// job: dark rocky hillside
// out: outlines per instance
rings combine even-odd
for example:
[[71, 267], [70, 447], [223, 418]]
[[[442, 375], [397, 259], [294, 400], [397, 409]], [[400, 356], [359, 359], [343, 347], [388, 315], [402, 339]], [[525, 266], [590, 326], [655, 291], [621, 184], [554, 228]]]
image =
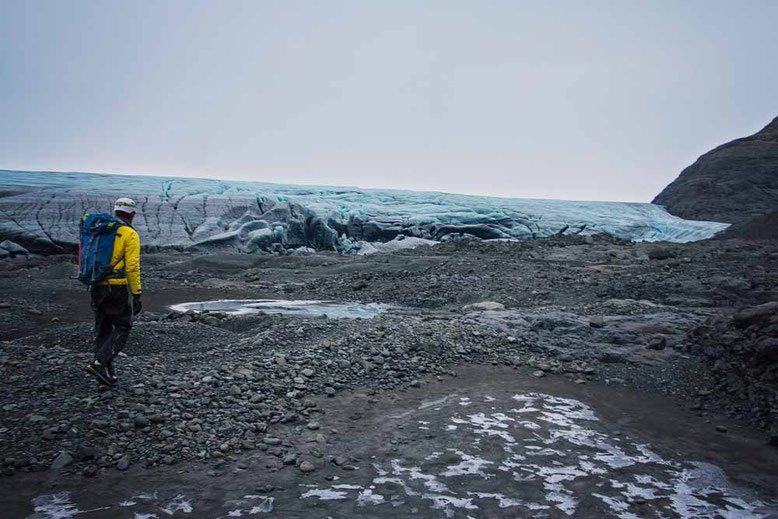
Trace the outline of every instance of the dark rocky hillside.
[[668, 185], [652, 202], [664, 206], [672, 214], [687, 219], [739, 223], [747, 221], [778, 209], [778, 116], [757, 134], [726, 143], [701, 156], [696, 162], [685, 169], [676, 180]]
[[734, 238], [738, 238], [756, 240], [778, 240], [778, 211], [772, 211], [772, 212], [759, 216], [747, 221], [736, 224], [727, 229], [720, 237], [725, 239]]

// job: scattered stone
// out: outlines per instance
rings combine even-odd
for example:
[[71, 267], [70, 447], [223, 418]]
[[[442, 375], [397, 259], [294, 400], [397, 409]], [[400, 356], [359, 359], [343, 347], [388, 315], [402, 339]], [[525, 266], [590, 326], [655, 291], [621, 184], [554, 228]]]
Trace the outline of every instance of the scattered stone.
[[54, 460], [51, 465], [51, 470], [60, 470], [69, 465], [73, 462], [73, 457], [68, 453], [62, 450]]
[[130, 456], [128, 455], [123, 455], [118, 461], [116, 465], [117, 470], [121, 471], [125, 471], [129, 468], [130, 464]]
[[299, 466], [299, 470], [304, 473], [309, 473], [315, 470], [315, 468], [314, 464], [307, 460], [302, 462]]
[[647, 348], [653, 350], [660, 350], [660, 351], [665, 349], [667, 345], [667, 340], [665, 336], [654, 336], [649, 342]]
[[661, 260], [673, 258], [677, 255], [676, 251], [668, 247], [656, 246], [648, 249], [646, 253], [649, 259], [654, 260]]
[[589, 324], [590, 327], [599, 329], [600, 328], [604, 328], [606, 324], [605, 319], [601, 316], [595, 316], [591, 318], [590, 317]]
[[534, 377], [541, 378], [545, 376], [546, 375], [544, 371], [540, 370], [537, 370], [532, 373], [532, 374]]
[[421, 383], [418, 379], [414, 379], [409, 383], [410, 387], [417, 388], [421, 387]]
[[724, 433], [728, 432], [728, 428], [722, 425], [717, 425], [715, 428], [715, 430], [719, 432]]
[[76, 458], [80, 461], [84, 461], [93, 459], [97, 457], [97, 451], [89, 445], [83, 444], [77, 448], [76, 453]]

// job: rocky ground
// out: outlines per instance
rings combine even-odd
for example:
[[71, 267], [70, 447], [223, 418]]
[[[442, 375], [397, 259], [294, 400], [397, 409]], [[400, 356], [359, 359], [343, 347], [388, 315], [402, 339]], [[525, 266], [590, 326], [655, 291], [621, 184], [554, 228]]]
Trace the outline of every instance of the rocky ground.
[[[147, 254], [143, 259], [144, 307], [118, 366], [119, 386], [101, 395], [82, 367], [91, 359], [91, 327], [87, 293], [74, 280], [73, 257], [16, 257], [0, 261], [0, 462], [0, 493], [20, 518], [32, 511], [31, 499], [62, 480], [109, 481], [125, 476], [133, 481], [186, 471], [190, 482], [261, 468], [263, 490], [246, 493], [267, 496], [278, 483], [286, 492], [310, 474], [332, 477], [365, 470], [365, 456], [348, 457], [376, 441], [370, 428], [343, 435], [375, 408], [438, 392], [478, 386], [485, 403], [491, 379], [510, 402], [510, 383], [540, 391], [571, 392], [597, 410], [629, 395], [634, 401], [662, 399], [661, 414], [645, 419], [652, 443], [671, 443], [662, 431], [682, 445], [694, 443], [683, 432], [706, 438], [711, 456], [735, 479], [769, 500], [777, 497], [778, 437], [778, 250], [775, 242], [716, 240], [687, 244], [637, 244], [605, 237], [567, 237], [531, 242], [456, 241], [429, 247], [363, 257], [322, 254], [295, 257], [169, 253]], [[319, 299], [387, 303], [394, 309], [371, 320], [303, 319], [275, 315], [173, 314], [168, 305], [222, 298]], [[451, 505], [464, 495], [453, 490], [445, 499], [431, 499], [431, 509], [450, 517], [468, 509]], [[619, 506], [609, 498], [573, 513], [615, 513]], [[716, 438], [752, 443], [738, 454], [754, 461], [746, 471], [732, 444], [716, 445]], [[333, 516], [360, 516], [356, 507], [324, 509]], [[566, 515], [564, 500], [552, 504], [549, 516]], [[673, 431], [669, 424], [682, 418], [697, 424]], [[491, 411], [510, 417], [510, 406]], [[358, 481], [363, 496], [369, 478]], [[305, 508], [288, 505], [303, 518]], [[643, 499], [632, 495], [628, 508]], [[478, 377], [461, 378], [477, 368]], [[651, 514], [670, 513], [658, 506]]]

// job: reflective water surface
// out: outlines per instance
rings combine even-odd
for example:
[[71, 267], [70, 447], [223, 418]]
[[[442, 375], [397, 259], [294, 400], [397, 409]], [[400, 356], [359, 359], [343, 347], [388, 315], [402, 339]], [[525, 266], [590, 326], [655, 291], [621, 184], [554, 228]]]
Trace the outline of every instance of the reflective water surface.
[[388, 310], [388, 306], [375, 303], [340, 303], [332, 301], [291, 300], [256, 299], [248, 300], [221, 300], [181, 303], [170, 307], [172, 311], [184, 313], [188, 311], [203, 312], [207, 311], [216, 312], [222, 312], [234, 315], [241, 315], [257, 313], [279, 314], [297, 317], [312, 318], [325, 316], [329, 318], [372, 318]]

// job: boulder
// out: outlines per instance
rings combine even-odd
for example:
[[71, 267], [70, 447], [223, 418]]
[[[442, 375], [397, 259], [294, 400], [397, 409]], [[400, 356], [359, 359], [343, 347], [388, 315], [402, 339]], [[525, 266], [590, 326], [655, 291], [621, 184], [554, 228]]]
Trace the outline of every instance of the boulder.
[[654, 350], [664, 350], [667, 345], [667, 339], [663, 336], [659, 335], [652, 338], [649, 342], [647, 348]]
[[14, 257], [20, 255], [29, 255], [29, 251], [20, 245], [10, 240], [6, 240], [0, 243], [0, 249], [6, 252], [8, 256]]
[[648, 249], [647, 254], [648, 258], [652, 260], [661, 260], [673, 258], [677, 255], [676, 251], [668, 247], [660, 247], [656, 246]]
[[593, 316], [589, 321], [589, 326], [593, 328], [604, 328], [606, 324], [605, 319], [601, 316]]
[[60, 470], [65, 467], [69, 465], [73, 462], [73, 457], [68, 453], [62, 450], [54, 460], [51, 465], [51, 470]]
[[754, 324], [761, 325], [767, 324], [772, 316], [778, 312], [778, 301], [773, 301], [764, 304], [744, 309], [740, 311], [733, 316], [733, 323], [738, 328], [746, 328]]

